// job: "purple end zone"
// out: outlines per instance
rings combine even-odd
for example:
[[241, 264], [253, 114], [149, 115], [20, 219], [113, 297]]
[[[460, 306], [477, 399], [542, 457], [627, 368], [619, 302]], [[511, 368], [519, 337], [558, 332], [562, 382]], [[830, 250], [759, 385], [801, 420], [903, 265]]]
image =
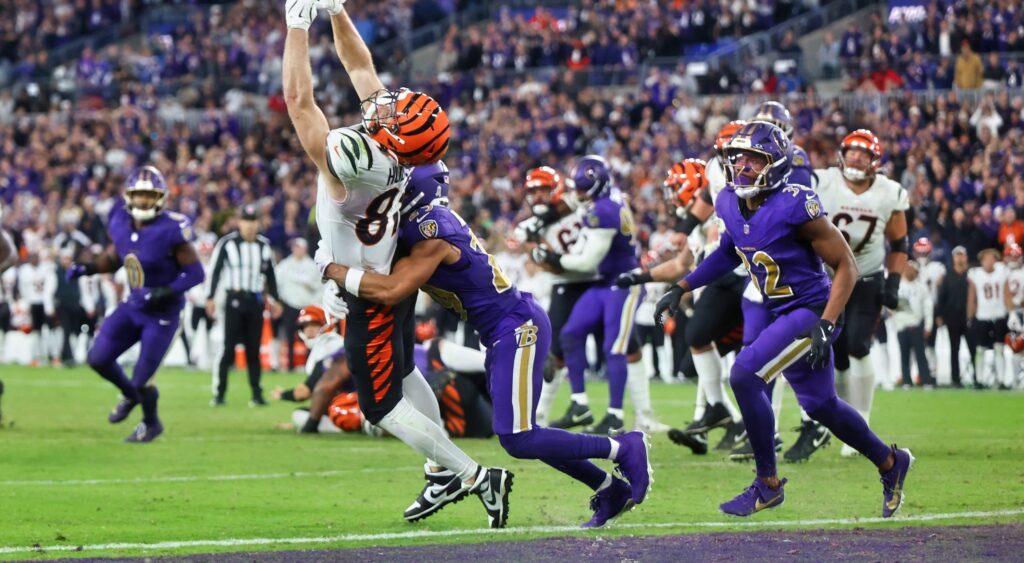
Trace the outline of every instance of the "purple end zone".
[[[261, 562], [378, 561], [419, 563], [423, 561], [549, 561], [563, 563], [571, 560], [602, 561], [666, 561], [695, 560], [708, 561], [765, 560], [809, 561], [838, 560], [902, 561], [911, 560], [957, 561], [987, 559], [1008, 561], [1019, 560], [1024, 550], [1024, 524], [960, 527], [913, 527], [894, 529], [865, 529], [785, 532], [773, 531], [606, 538], [598, 532], [577, 537], [467, 544], [225, 554], [146, 558], [153, 561], [230, 562]], [[122, 561], [139, 561], [135, 559], [118, 559]], [[505, 541], [509, 536], [496, 536]], [[119, 560], [103, 559], [105, 563]]]

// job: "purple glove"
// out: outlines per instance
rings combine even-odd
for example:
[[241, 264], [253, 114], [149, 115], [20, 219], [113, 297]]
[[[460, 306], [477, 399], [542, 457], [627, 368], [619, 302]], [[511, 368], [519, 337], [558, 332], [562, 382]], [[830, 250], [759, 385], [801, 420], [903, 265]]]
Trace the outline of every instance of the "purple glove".
[[83, 276], [95, 273], [94, 268], [90, 268], [90, 266], [85, 264], [73, 263], [65, 272], [66, 281], [71, 281]]

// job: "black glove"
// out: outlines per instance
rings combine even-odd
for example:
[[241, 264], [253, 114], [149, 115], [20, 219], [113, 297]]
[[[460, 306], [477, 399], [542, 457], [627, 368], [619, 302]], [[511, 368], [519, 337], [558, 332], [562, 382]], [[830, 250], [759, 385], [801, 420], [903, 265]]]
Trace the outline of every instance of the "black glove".
[[542, 235], [545, 225], [539, 221], [538, 222], [534, 222], [524, 228], [524, 232], [527, 242], [538, 243], [542, 242]]
[[539, 246], [533, 249], [532, 256], [533, 260], [539, 264], [547, 264], [555, 268], [561, 268], [560, 262], [562, 255], [544, 246]]
[[643, 272], [639, 270], [635, 270], [621, 274], [615, 281], [615, 285], [620, 288], [626, 288], [635, 285], [645, 284], [654, 280], [649, 272]]
[[810, 331], [810, 336], [812, 340], [811, 347], [807, 357], [812, 369], [823, 367], [828, 363], [830, 356], [832, 343], [836, 326], [831, 322], [820, 318], [818, 324]]
[[680, 301], [685, 292], [682, 287], [676, 284], [671, 286], [659, 300], [656, 305], [654, 316], [655, 323], [659, 328], [664, 326], [665, 312], [670, 317], [674, 316], [678, 310]]
[[896, 309], [899, 303], [898, 292], [901, 279], [901, 275], [890, 274], [886, 277], [884, 289], [882, 295], [882, 305], [890, 309]]

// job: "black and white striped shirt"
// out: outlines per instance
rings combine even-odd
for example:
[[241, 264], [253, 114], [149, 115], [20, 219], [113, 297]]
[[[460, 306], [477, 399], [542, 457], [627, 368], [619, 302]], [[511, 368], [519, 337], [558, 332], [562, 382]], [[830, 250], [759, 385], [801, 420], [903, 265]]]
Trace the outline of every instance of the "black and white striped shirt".
[[216, 244], [211, 259], [212, 269], [208, 298], [213, 298], [222, 279], [224, 288], [228, 291], [238, 291], [256, 293], [262, 293], [265, 289], [272, 298], [279, 299], [274, 269], [273, 253], [268, 239], [259, 234], [254, 242], [246, 242], [237, 230], [221, 238]]

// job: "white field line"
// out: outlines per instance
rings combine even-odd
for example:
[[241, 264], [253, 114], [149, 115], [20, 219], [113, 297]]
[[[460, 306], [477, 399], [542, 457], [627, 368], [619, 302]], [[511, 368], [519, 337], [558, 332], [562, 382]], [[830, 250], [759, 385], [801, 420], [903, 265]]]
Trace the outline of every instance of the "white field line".
[[[439, 538], [465, 536], [519, 535], [536, 533], [545, 534], [590, 534], [595, 532], [574, 526], [530, 526], [494, 530], [485, 528], [438, 531], [423, 530], [404, 532], [372, 534], [350, 534], [334, 536], [279, 538], [250, 538], [211, 540], [169, 541], [153, 543], [115, 543], [78, 546], [61, 545], [57, 546], [16, 546], [0, 547], [0, 554], [33, 552], [68, 551], [152, 550], [203, 547], [234, 547], [264, 545], [330, 544], [424, 538]], [[685, 529], [809, 527], [817, 526], [867, 524], [884, 522], [893, 523], [923, 522], [952, 519], [981, 519], [997, 517], [1024, 515], [1024, 508], [1006, 510], [927, 514], [885, 519], [879, 517], [769, 521], [730, 521], [617, 524], [614, 529]]]
[[251, 474], [218, 475], [200, 476], [199, 475], [103, 479], [59, 480], [12, 480], [0, 481], [0, 487], [5, 486], [80, 486], [165, 483], [194, 482], [210, 482], [264, 480], [291, 478], [308, 478], [329, 477], [360, 473], [398, 472], [407, 471], [411, 473], [415, 470], [411, 467], [389, 467], [387, 468], [368, 468], [303, 472], [299, 471], [291, 472]]

